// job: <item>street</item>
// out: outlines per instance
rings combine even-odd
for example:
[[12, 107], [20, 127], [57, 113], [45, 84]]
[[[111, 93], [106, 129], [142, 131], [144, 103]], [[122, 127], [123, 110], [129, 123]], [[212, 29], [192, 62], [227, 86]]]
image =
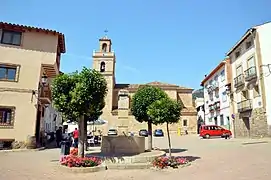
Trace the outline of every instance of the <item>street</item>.
[[[191, 166], [177, 169], [157, 170], [150, 169], [144, 170], [109, 170], [95, 173], [81, 174], [66, 173], [59, 168], [57, 164], [59, 159], [59, 149], [51, 149], [34, 152], [0, 152], [0, 157], [1, 161], [0, 168], [0, 179], [10, 180], [14, 180], [18, 179], [23, 180], [42, 180], [53, 179], [51, 180], [62, 179], [70, 180], [79, 179], [93, 179], [102, 180], [106, 179], [111, 180], [144, 179], [172, 179], [176, 178], [190, 180], [206, 179], [210, 180], [214, 180], [218, 179], [223, 180], [233, 179], [234, 180], [245, 179], [269, 180], [271, 175], [270, 169], [271, 165], [271, 141], [267, 140], [229, 139], [231, 140], [219, 139], [215, 139], [203, 140], [194, 135], [188, 136], [178, 136], [172, 135], [172, 151], [175, 156], [186, 156], [193, 161]], [[154, 139], [154, 147], [158, 147], [167, 150], [167, 137], [158, 137]]]

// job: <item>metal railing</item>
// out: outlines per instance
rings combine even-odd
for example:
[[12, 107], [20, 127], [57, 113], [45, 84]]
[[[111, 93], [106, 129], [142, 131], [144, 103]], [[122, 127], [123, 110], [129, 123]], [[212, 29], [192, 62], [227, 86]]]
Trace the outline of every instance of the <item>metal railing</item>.
[[249, 81], [257, 77], [257, 75], [256, 66], [253, 66], [244, 71], [245, 75], [245, 80], [248, 81]]
[[234, 87], [236, 88], [242, 86], [244, 83], [244, 76], [245, 75], [242, 74], [238, 75], [238, 76], [234, 78]]
[[238, 112], [243, 112], [247, 111], [252, 110], [252, 100], [250, 99], [246, 99], [248, 100], [244, 100], [242, 101], [237, 103], [237, 106]]

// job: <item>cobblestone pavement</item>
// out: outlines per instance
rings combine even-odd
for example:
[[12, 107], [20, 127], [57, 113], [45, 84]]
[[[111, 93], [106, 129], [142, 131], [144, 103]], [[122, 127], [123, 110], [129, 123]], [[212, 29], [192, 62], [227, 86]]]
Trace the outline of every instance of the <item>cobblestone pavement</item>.
[[[234, 139], [227, 140], [223, 139], [216, 139], [204, 140], [194, 136], [185, 136], [181, 137], [173, 136], [172, 139], [173, 153], [176, 155], [198, 157], [191, 166], [174, 170], [118, 170], [109, 170], [95, 173], [83, 174], [76, 174], [63, 172], [57, 165], [59, 152], [59, 149], [54, 149], [35, 152], [0, 152], [0, 180], [53, 180], [64, 179], [66, 180], [83, 179], [109, 180], [152, 179], [160, 180], [178, 178], [178, 179], [195, 180], [203, 179], [214, 180], [250, 180], [254, 179], [261, 180], [270, 180], [271, 174], [270, 168], [271, 166], [271, 141], [267, 140], [256, 140]], [[167, 138], [154, 138], [154, 146], [167, 149]]]

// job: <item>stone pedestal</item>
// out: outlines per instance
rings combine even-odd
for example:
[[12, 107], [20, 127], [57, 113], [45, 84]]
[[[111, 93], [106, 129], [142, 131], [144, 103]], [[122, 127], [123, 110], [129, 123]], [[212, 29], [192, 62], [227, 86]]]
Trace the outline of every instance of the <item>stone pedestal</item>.
[[102, 137], [101, 152], [102, 154], [115, 156], [122, 155], [130, 155], [139, 154], [145, 152], [145, 139], [144, 137], [136, 136], [104, 136]]
[[118, 109], [118, 120], [117, 124], [119, 135], [128, 135], [128, 122], [129, 104], [129, 92], [126, 90], [120, 90], [119, 92]]

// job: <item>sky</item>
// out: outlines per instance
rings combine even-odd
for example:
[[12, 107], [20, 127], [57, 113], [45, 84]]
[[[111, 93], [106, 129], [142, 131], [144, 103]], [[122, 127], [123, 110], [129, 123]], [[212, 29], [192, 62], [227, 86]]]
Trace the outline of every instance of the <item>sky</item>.
[[108, 37], [112, 39], [112, 48], [116, 54], [116, 83], [133, 83], [138, 84], [157, 81], [198, 89], [204, 77], [225, 57], [225, 53], [233, 46], [250, 27], [266, 22], [271, 20], [271, 0], [260, 0], [256, 1], [250, 0], [132, 0], [79, 0], [75, 1], [53, 0], [40, 1], [36, 0], [1, 0], [1, 12], [0, 21], [40, 27], [56, 30], [65, 34], [67, 52], [61, 58], [61, 70], [66, 73], [81, 70], [83, 66], [92, 67], [92, 50], [98, 50], [99, 38], [103, 37], [106, 28]]

